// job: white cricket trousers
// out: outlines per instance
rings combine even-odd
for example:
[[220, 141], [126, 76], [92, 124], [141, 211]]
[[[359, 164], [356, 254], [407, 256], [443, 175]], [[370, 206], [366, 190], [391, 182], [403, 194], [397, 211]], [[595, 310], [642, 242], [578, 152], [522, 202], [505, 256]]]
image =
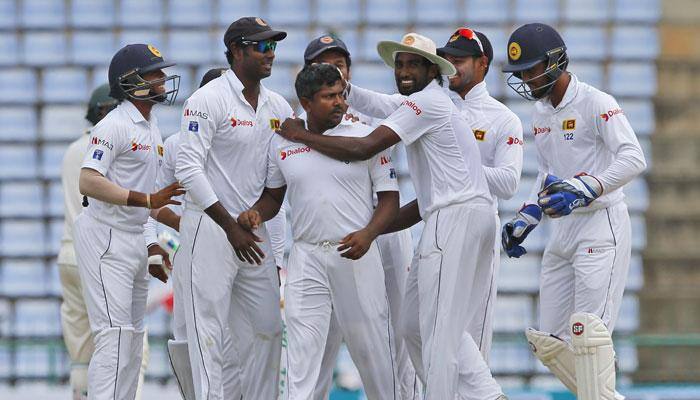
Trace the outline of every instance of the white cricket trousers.
[[337, 250], [338, 244], [314, 244], [295, 242], [290, 252], [285, 290], [285, 314], [288, 337], [288, 400], [309, 400], [314, 398], [331, 319], [336, 319], [340, 331], [347, 344], [350, 355], [360, 374], [368, 400], [399, 400], [393, 338], [380, 255], [375, 241], [364, 256], [358, 260], [343, 259]]
[[[413, 252], [412, 240], [410, 230], [406, 230], [378, 236], [376, 242], [380, 253], [390, 311], [390, 318], [394, 332], [398, 332], [399, 317], [404, 294], [406, 280]], [[314, 396], [314, 400], [327, 400], [332, 386], [333, 373], [343, 337], [337, 322], [334, 317], [330, 325], [318, 382]], [[420, 398], [420, 386], [403, 339], [395, 335], [395, 348], [397, 371], [397, 377], [401, 399], [411, 400]]]
[[631, 225], [626, 203], [620, 202], [607, 208], [581, 213], [575, 213], [556, 219], [548, 219], [551, 235], [543, 255], [540, 282], [540, 330], [551, 333], [571, 343], [569, 320], [574, 312], [586, 312], [598, 315], [612, 334], [622, 299], [629, 268], [631, 255]]
[[136, 394], [139, 373], [141, 368], [144, 334], [144, 319], [148, 289], [147, 250], [142, 233], [126, 232], [109, 226], [81, 212], [76, 219], [74, 228], [75, 236], [75, 248], [81, 281], [95, 348], [88, 369], [88, 399], [133, 400]]
[[[241, 392], [244, 399], [274, 399], [278, 390], [278, 374], [281, 351], [281, 319], [279, 305], [280, 298], [277, 271], [268, 236], [264, 226], [255, 232], [264, 241], [258, 244], [266, 256], [261, 265], [253, 265], [239, 260], [227, 239], [225, 231], [203, 212], [186, 209], [181, 220], [181, 242], [185, 246], [180, 251], [189, 252], [189, 263], [185, 263], [183, 283], [185, 287], [183, 301], [185, 309], [188, 346], [196, 396], [198, 400], [209, 400], [232, 399]], [[236, 332], [240, 324], [249, 324], [253, 332], [252, 339], [246, 343], [237, 343]], [[229, 368], [239, 368], [244, 360], [246, 372], [238, 381], [231, 382]], [[239, 351], [244, 346], [250, 356], [244, 357]], [[234, 354], [237, 359], [233, 363], [228, 361]]]
[[436, 210], [428, 216], [408, 277], [401, 319], [401, 332], [405, 340], [415, 368], [425, 385], [425, 400], [461, 399], [478, 400], [493, 400], [503, 393], [493, 378], [488, 367], [471, 335], [467, 333], [467, 323], [475, 305], [470, 303], [473, 291], [481, 289], [475, 287], [480, 276], [490, 276], [493, 265], [495, 231], [496, 229], [492, 206], [485, 204], [455, 204]]

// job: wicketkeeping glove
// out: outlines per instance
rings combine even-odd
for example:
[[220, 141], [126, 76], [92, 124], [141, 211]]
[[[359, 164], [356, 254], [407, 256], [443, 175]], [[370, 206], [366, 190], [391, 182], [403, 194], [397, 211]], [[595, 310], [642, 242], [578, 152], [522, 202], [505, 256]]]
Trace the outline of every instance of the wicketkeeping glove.
[[556, 218], [570, 214], [574, 209], [587, 206], [602, 194], [603, 190], [602, 185], [598, 179], [592, 176], [584, 174], [580, 174], [570, 179], [562, 180], [557, 180], [547, 185], [539, 194], [538, 203], [544, 213], [553, 218]]
[[534, 204], [525, 204], [519, 211], [514, 218], [503, 226], [502, 233], [502, 247], [509, 257], [513, 257], [518, 258], [527, 252], [524, 247], [520, 246], [527, 236], [537, 225], [541, 221], [542, 212], [539, 206]]

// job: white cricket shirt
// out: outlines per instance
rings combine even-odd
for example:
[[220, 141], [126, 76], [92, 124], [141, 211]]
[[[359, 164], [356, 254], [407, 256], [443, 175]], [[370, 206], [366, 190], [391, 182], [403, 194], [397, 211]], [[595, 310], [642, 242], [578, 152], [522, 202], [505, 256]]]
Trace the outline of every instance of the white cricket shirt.
[[[146, 193], [154, 193], [156, 186], [156, 177], [161, 164], [164, 151], [162, 140], [155, 115], [151, 113], [150, 120], [146, 120], [134, 105], [128, 101], [123, 101], [93, 128], [81, 168], [89, 168], [99, 172], [112, 182], [125, 189]], [[150, 211], [143, 207], [120, 206], [89, 198], [89, 206], [83, 211], [98, 221], [120, 230], [142, 233]]]
[[410, 174], [416, 190], [418, 204], [421, 216], [424, 220], [435, 210], [454, 204], [471, 202], [477, 204], [492, 207], [492, 201], [481, 163], [481, 157], [470, 126], [442, 88], [433, 80], [428, 86], [404, 99], [399, 107], [381, 123], [394, 131], [405, 144]]
[[[388, 152], [381, 152], [368, 160], [352, 162], [335, 160], [309, 148], [303, 144], [291, 142], [278, 135], [272, 140], [269, 153], [270, 160], [266, 187], [275, 188], [287, 185], [286, 195], [290, 209], [293, 240], [316, 244], [325, 241], [337, 242], [350, 233], [364, 228], [370, 221], [374, 211], [373, 202], [373, 193], [385, 191], [398, 191], [396, 175]], [[372, 132], [372, 128], [358, 122], [349, 124], [343, 123], [322, 134], [336, 136], [363, 137]]]
[[580, 213], [608, 207], [623, 200], [622, 186], [630, 181], [646, 169], [646, 162], [637, 138], [623, 111], [613, 97], [585, 83], [579, 81], [575, 75], [571, 74], [571, 79], [561, 103], [555, 109], [548, 98], [535, 102], [532, 127], [538, 152], [539, 170], [538, 178], [531, 193], [529, 201], [535, 203], [545, 175], [549, 173], [563, 179], [568, 179], [579, 173], [585, 173], [595, 176], [603, 185], [603, 195], [588, 206], [573, 210]]
[[455, 92], [449, 91], [450, 96], [471, 127], [480, 151], [481, 159], [487, 183], [495, 205], [498, 199], [509, 199], [516, 193], [521, 174], [523, 162], [523, 133], [522, 124], [518, 117], [503, 104], [490, 96], [484, 81], [476, 85], [467, 93], [463, 99]]
[[204, 210], [219, 200], [234, 218], [241, 212], [250, 208], [258, 199], [264, 187], [267, 173], [268, 149], [276, 127], [294, 113], [282, 96], [267, 89], [261, 83], [256, 112], [243, 97], [243, 85], [231, 69], [222, 75], [196, 91], [185, 103], [181, 123], [181, 131], [184, 135], [177, 157], [175, 175], [186, 190], [194, 206]]

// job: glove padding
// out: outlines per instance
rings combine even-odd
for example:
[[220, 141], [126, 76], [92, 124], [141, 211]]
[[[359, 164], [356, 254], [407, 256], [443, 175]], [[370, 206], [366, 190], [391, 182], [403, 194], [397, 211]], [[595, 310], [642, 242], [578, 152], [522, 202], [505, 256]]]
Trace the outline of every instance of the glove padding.
[[[562, 180], [557, 180], [546, 185], [544, 189], [538, 195], [538, 204], [544, 213], [552, 218], [556, 218], [570, 214], [574, 209], [587, 206], [602, 194], [603, 190], [602, 185], [595, 177], [584, 174], [580, 174], [570, 179]], [[550, 175], [546, 177], [549, 179]]]
[[520, 245], [531, 231], [537, 226], [541, 219], [542, 213], [540, 207], [534, 204], [527, 204], [523, 206], [512, 220], [505, 224], [502, 230], [502, 246], [507, 255], [511, 258], [518, 258], [527, 252], [525, 248]]

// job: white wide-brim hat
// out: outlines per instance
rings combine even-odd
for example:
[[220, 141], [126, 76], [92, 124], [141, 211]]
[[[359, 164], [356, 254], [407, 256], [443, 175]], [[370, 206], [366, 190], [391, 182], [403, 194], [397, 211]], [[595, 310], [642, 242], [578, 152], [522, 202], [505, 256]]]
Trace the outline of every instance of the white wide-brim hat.
[[380, 41], [377, 46], [377, 50], [384, 63], [392, 68], [395, 68], [395, 58], [397, 53], [403, 52], [415, 54], [422, 56], [439, 66], [441, 75], [453, 76], [457, 72], [454, 66], [447, 60], [437, 55], [436, 46], [435, 42], [425, 36], [415, 33], [409, 33], [403, 36], [401, 42], [389, 41]]

